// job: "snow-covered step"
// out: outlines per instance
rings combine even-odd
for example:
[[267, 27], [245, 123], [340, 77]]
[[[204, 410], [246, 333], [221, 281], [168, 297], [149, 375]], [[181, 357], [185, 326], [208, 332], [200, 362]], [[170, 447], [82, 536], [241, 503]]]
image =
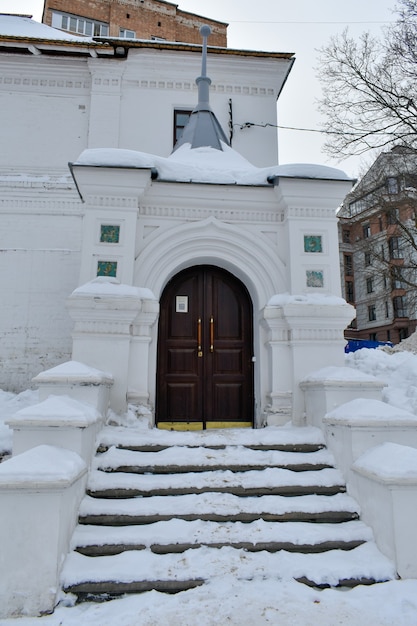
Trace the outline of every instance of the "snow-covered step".
[[123, 500], [99, 499], [86, 496], [81, 503], [79, 515], [79, 523], [109, 525], [144, 524], [176, 518], [187, 520], [202, 519], [212, 521], [242, 521], [247, 522], [259, 519], [270, 521], [309, 521], [336, 522], [347, 521], [358, 518], [359, 514], [356, 502], [346, 494], [338, 494], [331, 496], [310, 495], [289, 497], [281, 496], [240, 497], [225, 493], [205, 493], [173, 496], [155, 496], [148, 498], [134, 498]]
[[325, 494], [329, 495], [345, 491], [343, 476], [338, 470], [330, 468], [300, 472], [279, 468], [267, 468], [263, 470], [249, 470], [245, 472], [233, 472], [229, 470], [216, 470], [208, 472], [195, 472], [175, 474], [132, 474], [119, 472], [109, 473], [93, 470], [90, 475], [88, 485], [88, 493], [94, 497], [115, 498], [127, 498], [136, 496], [169, 495], [183, 495], [192, 493], [217, 492], [230, 493], [241, 496], [258, 495], [288, 495]]
[[318, 586], [331, 586], [384, 581], [395, 578], [395, 571], [391, 562], [378, 551], [374, 543], [368, 542], [349, 551], [334, 550], [323, 553], [306, 554], [283, 551], [275, 552], [251, 552], [230, 547], [216, 548], [204, 547], [188, 550], [184, 553], [156, 554], [149, 550], [124, 552], [113, 556], [91, 557], [74, 552], [70, 554], [64, 565], [61, 577], [64, 591], [80, 594], [105, 594], [143, 591], [153, 589], [161, 591], [177, 591], [195, 586], [213, 578], [230, 575], [239, 580], [252, 580], [256, 578], [275, 580], [287, 580], [294, 579]]
[[90, 472], [86, 496], [80, 506], [79, 523], [73, 538], [73, 551], [66, 560], [63, 572], [63, 589], [77, 594], [80, 599], [96, 594], [104, 597], [153, 589], [172, 592], [192, 588], [220, 575], [230, 575], [247, 581], [259, 576], [272, 579], [293, 578], [317, 586], [349, 585], [395, 579], [394, 566], [377, 551], [369, 528], [360, 521], [357, 503], [347, 494], [342, 475], [334, 466], [333, 456], [325, 449], [322, 432], [318, 429], [287, 427], [192, 433], [110, 427], [100, 433], [99, 450]]
[[191, 548], [197, 548], [203, 545], [214, 547], [230, 546], [251, 551], [265, 550], [275, 552], [281, 550], [305, 552], [318, 552], [336, 549], [350, 550], [367, 541], [373, 541], [373, 536], [369, 527], [359, 521], [344, 522], [337, 524], [294, 522], [267, 522], [260, 520], [248, 523], [236, 522], [225, 522], [221, 523], [198, 520], [192, 521], [173, 519], [142, 526], [126, 526], [120, 527], [79, 525], [72, 539], [72, 548], [83, 554], [94, 556], [116, 554], [128, 550], [140, 550], [148, 548], [157, 553], [182, 552]]
[[254, 450], [239, 446], [228, 446], [223, 449], [191, 448], [176, 446], [170, 448], [154, 452], [142, 452], [119, 449], [113, 446], [106, 452], [97, 456], [94, 465], [95, 469], [134, 473], [163, 473], [196, 472], [223, 469], [234, 471], [262, 470], [269, 467], [285, 468], [295, 471], [303, 471], [334, 467], [334, 458], [325, 448], [314, 452], [290, 452], [271, 450]]
[[99, 447], [105, 449], [114, 446], [129, 449], [148, 451], [169, 448], [173, 446], [222, 448], [227, 446], [236, 445], [252, 448], [261, 448], [282, 450], [289, 449], [296, 451], [313, 451], [325, 447], [325, 443], [322, 431], [314, 427], [303, 427], [302, 429], [291, 426], [271, 427], [263, 429], [223, 429], [194, 432], [185, 432], [167, 431], [155, 429], [132, 429], [120, 427], [108, 426], [100, 432]]

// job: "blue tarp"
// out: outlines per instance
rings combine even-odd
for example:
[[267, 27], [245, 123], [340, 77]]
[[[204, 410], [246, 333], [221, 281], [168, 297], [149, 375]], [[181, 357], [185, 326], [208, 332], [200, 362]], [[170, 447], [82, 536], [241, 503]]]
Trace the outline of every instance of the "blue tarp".
[[345, 347], [345, 353], [354, 352], [360, 349], [365, 348], [377, 348], [380, 346], [388, 346], [392, 347], [394, 345], [390, 342], [383, 342], [379, 341], [363, 340], [358, 339], [356, 340], [348, 340], [348, 341]]

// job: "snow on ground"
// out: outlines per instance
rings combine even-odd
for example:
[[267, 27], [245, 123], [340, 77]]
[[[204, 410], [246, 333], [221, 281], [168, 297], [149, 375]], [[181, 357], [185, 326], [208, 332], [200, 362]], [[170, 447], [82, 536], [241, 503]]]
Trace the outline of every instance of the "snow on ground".
[[[155, 591], [127, 596], [101, 604], [89, 603], [73, 606], [72, 596], [64, 596], [53, 615], [35, 618], [0, 619], [0, 626], [166, 626], [216, 626], [220, 625], [253, 626], [273, 625], [288, 626], [370, 626], [417, 626], [417, 580], [392, 581], [367, 587], [362, 586], [349, 590], [315, 590], [287, 578], [284, 572], [277, 571], [273, 580], [258, 576], [251, 581], [242, 581], [230, 576], [221, 576], [196, 589], [172, 595], [159, 593]], [[347, 365], [366, 374], [373, 375], [387, 383], [384, 393], [384, 401], [417, 415], [417, 355], [406, 352], [388, 354], [380, 350], [363, 349], [346, 356]], [[17, 395], [0, 391], [0, 451], [9, 451], [11, 447], [11, 432], [3, 422], [19, 410], [37, 402], [37, 392], [27, 391]]]
[[40, 618], [0, 619], [0, 626], [197, 626], [267, 626], [379, 626], [415, 626], [417, 622], [417, 581], [394, 581], [368, 587], [362, 586], [352, 590], [315, 590], [293, 581], [238, 581], [232, 577], [215, 580], [199, 588], [173, 595], [163, 594], [155, 591], [129, 596], [102, 604], [86, 603], [69, 608], [59, 606], [53, 615]]

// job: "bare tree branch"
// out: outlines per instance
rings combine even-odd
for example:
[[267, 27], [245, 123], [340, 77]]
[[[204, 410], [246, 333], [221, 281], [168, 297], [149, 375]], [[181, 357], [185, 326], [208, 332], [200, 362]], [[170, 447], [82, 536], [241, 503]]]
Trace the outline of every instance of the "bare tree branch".
[[329, 44], [320, 50], [320, 62], [319, 77], [321, 81], [323, 94], [319, 108], [326, 118], [324, 130], [329, 138], [325, 145], [325, 151], [333, 157], [342, 158], [356, 154], [362, 154], [368, 150], [385, 148], [400, 143], [417, 148], [417, 0], [400, 0], [396, 10], [398, 18], [394, 25], [385, 31], [384, 40], [377, 39], [365, 32], [357, 41], [350, 36], [348, 30], [330, 40]]

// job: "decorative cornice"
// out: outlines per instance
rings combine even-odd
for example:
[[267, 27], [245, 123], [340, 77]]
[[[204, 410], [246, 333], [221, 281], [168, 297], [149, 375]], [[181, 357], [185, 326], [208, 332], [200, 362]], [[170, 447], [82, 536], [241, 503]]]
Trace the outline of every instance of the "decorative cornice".
[[23, 91], [27, 89], [32, 93], [35, 91], [55, 90], [54, 91], [62, 90], [71, 91], [79, 90], [88, 91], [91, 89], [91, 80], [83, 80], [79, 78], [47, 78], [44, 76], [35, 76], [31, 75], [21, 76], [19, 72], [19, 75], [4, 75], [0, 76], [0, 87], [3, 86], [8, 90], [12, 86], [16, 91], [21, 90]]
[[[197, 87], [192, 81], [158, 80], [149, 80], [139, 79], [137, 80], [127, 79], [122, 82], [128, 87], [147, 89], [162, 89], [184, 91], [196, 91]], [[210, 91], [222, 94], [228, 94], [271, 97], [277, 92], [271, 87], [257, 87], [246, 85], [236, 85], [221, 83], [212, 83], [210, 87]]]
[[222, 207], [217, 209], [212, 207], [206, 208], [173, 207], [165, 206], [148, 206], [139, 206], [139, 215], [151, 217], [159, 217], [181, 219], [192, 219], [197, 221], [213, 217], [221, 221], [232, 222], [252, 222], [282, 223], [284, 214], [280, 211], [251, 210], [243, 209], [239, 210], [235, 208], [229, 209]]
[[316, 207], [290, 207], [285, 210], [285, 219], [296, 217], [297, 218], [328, 218], [336, 219], [335, 213], [335, 209], [324, 208]]

